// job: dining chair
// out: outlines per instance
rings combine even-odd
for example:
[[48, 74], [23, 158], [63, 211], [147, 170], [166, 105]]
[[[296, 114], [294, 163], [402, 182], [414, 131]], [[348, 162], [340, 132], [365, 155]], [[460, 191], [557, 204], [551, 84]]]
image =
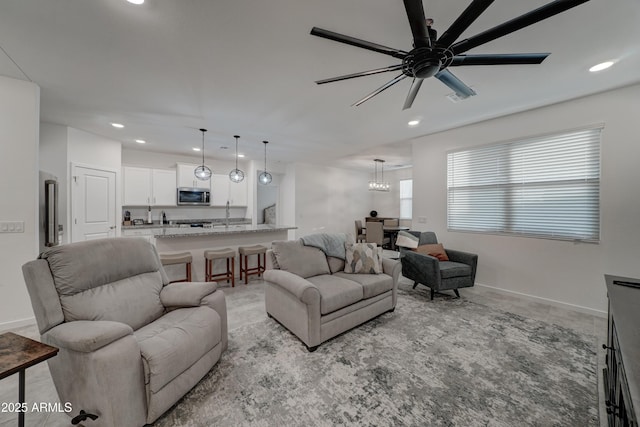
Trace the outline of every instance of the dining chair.
[[366, 238], [365, 233], [363, 229], [362, 222], [361, 220], [355, 220], [356, 238], [356, 242], [362, 242], [366, 241]]
[[390, 238], [384, 236], [383, 223], [379, 222], [366, 222], [366, 243], [375, 243], [379, 246], [389, 245], [390, 241]]

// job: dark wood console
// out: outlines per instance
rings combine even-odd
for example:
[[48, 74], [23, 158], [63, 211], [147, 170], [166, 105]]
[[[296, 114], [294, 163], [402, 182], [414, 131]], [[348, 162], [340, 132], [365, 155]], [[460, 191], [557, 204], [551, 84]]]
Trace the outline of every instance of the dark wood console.
[[614, 276], [605, 275], [609, 302], [608, 313], [608, 333], [607, 344], [602, 346], [607, 350], [605, 367], [603, 372], [605, 399], [608, 423], [609, 427], [620, 426], [639, 427], [636, 414], [640, 406], [640, 280]]

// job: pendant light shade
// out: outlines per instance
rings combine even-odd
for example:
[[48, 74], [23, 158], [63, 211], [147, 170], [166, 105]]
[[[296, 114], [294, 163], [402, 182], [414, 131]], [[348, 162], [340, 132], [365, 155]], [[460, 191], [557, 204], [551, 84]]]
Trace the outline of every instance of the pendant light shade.
[[205, 181], [210, 179], [212, 174], [211, 169], [204, 164], [204, 136], [207, 129], [199, 129], [202, 133], [202, 165], [195, 168], [194, 173], [195, 177], [199, 180]]
[[238, 183], [244, 180], [245, 175], [243, 171], [238, 169], [238, 140], [240, 136], [238, 135], [233, 135], [236, 140], [236, 150], [235, 154], [236, 158], [235, 165], [235, 169], [234, 169], [229, 173], [229, 177], [232, 182]]
[[[383, 165], [385, 161], [380, 159], [374, 159], [375, 164], [374, 179], [375, 180], [369, 181], [369, 191], [373, 191], [390, 192], [390, 184], [384, 181]], [[379, 180], [378, 173], [378, 164], [380, 163], [381, 175]]]
[[263, 141], [265, 154], [264, 156], [265, 162], [264, 171], [259, 175], [258, 179], [259, 183], [263, 185], [267, 185], [272, 182], [272, 176], [271, 174], [267, 172], [266, 153], [266, 149], [268, 142], [269, 141]]

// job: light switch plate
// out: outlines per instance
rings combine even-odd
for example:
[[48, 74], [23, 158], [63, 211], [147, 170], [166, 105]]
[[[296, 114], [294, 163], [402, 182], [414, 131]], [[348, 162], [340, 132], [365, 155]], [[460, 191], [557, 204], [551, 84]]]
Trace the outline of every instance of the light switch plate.
[[0, 233], [23, 233], [24, 231], [24, 221], [1, 221], [0, 224]]

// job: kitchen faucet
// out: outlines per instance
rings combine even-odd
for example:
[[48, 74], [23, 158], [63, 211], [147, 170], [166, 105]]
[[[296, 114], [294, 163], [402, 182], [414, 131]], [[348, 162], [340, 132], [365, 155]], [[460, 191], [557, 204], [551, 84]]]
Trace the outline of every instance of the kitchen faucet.
[[229, 225], [230, 212], [229, 201], [227, 201], [226, 204], [226, 211], [225, 222], [225, 226], [228, 227]]

